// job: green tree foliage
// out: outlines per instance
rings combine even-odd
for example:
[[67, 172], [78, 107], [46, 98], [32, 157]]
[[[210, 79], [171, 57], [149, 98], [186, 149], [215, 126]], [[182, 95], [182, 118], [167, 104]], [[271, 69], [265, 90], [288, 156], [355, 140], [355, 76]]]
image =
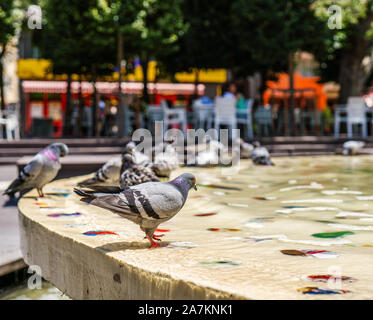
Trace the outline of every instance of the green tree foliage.
[[4, 0], [0, 0], [0, 93], [1, 105], [0, 110], [3, 110], [5, 107], [5, 96], [4, 92], [3, 71], [3, 58], [5, 55], [10, 44], [10, 41], [15, 34], [17, 27], [17, 15], [15, 3], [14, 1]]
[[339, 82], [341, 86], [340, 95], [340, 102], [344, 104], [349, 96], [359, 96], [370, 78], [371, 82], [372, 68], [373, 26], [373, 1], [369, 0], [360, 1], [358, 0], [345, 1], [341, 0], [317, 0], [314, 5], [317, 16], [324, 20], [324, 24], [330, 24], [331, 20], [336, 18], [335, 14], [338, 13], [331, 6], [338, 6], [341, 10], [341, 26], [329, 28], [329, 37], [326, 43], [327, 54], [320, 54], [316, 51], [316, 57], [321, 63], [321, 70], [324, 80], [333, 80]]

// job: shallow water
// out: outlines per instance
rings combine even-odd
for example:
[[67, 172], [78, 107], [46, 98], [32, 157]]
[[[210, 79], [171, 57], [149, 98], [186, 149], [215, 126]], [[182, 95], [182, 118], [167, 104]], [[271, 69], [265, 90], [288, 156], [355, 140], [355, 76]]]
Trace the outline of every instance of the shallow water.
[[[241, 161], [240, 172], [229, 176], [220, 168], [179, 168], [172, 177], [187, 171], [195, 174], [198, 182], [198, 191], [191, 191], [185, 206], [179, 214], [169, 221], [159, 226], [159, 233], [164, 233], [163, 243], [168, 246], [156, 250], [140, 249], [127, 245], [133, 242], [143, 241], [143, 235], [134, 224], [104, 210], [83, 204], [75, 195], [53, 199], [61, 212], [63, 208], [70, 212], [81, 212], [80, 216], [47, 217], [54, 209], [43, 208], [32, 214], [54, 231], [97, 248], [109, 248], [102, 251], [118, 260], [154, 272], [165, 273], [176, 279], [181, 279], [248, 298], [271, 299], [373, 299], [373, 156], [348, 157], [333, 156], [309, 157], [275, 158], [275, 167], [254, 166], [249, 160]], [[352, 277], [354, 281], [311, 282], [307, 276], [328, 275]], [[316, 287], [327, 290], [346, 290], [339, 294], [308, 294], [304, 287]], [[80, 178], [76, 178], [55, 183], [59, 187], [71, 189]], [[83, 235], [89, 230], [108, 230], [117, 234], [90, 236]], [[122, 247], [116, 247], [114, 243], [124, 243]], [[150, 266], [146, 261], [153, 261]]]
[[24, 284], [11, 288], [0, 294], [0, 300], [69, 300], [69, 298], [51, 284], [47, 282], [43, 281], [41, 289], [29, 289], [27, 285], [28, 284]]

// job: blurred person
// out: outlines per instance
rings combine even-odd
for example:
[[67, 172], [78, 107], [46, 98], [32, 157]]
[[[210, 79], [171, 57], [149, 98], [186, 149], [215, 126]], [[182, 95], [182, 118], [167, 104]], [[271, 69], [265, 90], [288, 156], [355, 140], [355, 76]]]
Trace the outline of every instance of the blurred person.
[[100, 100], [98, 104], [99, 108], [98, 120], [97, 129], [100, 134], [100, 135], [104, 135], [104, 130], [105, 112], [106, 104], [104, 100], [101, 97]]
[[92, 125], [93, 121], [92, 113], [92, 109], [90, 105], [86, 104], [85, 105], [82, 112], [82, 118], [81, 122], [82, 134], [84, 137], [91, 137], [92, 135]]
[[237, 87], [234, 83], [230, 83], [225, 85], [225, 88], [223, 88], [223, 97], [228, 98], [236, 98], [237, 91]]

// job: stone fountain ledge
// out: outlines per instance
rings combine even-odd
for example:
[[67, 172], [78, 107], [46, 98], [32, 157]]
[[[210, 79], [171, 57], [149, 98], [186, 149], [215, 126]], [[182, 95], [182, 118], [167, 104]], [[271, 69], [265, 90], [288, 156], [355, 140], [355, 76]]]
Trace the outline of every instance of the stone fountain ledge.
[[[46, 198], [38, 198], [34, 190], [25, 195], [18, 203], [21, 234], [21, 249], [25, 262], [29, 265], [37, 265], [41, 267], [43, 277], [73, 299], [240, 299], [244, 297], [221, 286], [208, 283], [208, 279], [194, 279], [192, 273], [179, 271], [189, 268], [167, 260], [175, 253], [182, 254], [185, 258], [190, 250], [201, 250], [197, 248], [190, 249], [176, 248], [149, 249], [149, 242], [144, 237], [138, 226], [116, 215], [99, 208], [87, 205], [79, 201], [79, 197], [72, 193], [65, 197], [47, 193], [60, 193], [62, 188], [71, 191], [75, 184], [89, 176], [83, 176], [55, 181], [45, 186]], [[86, 236], [81, 233], [94, 230], [108, 230], [119, 235], [108, 235]], [[47, 217], [58, 212], [63, 213], [80, 212], [81, 216]], [[44, 203], [56, 209], [44, 208]], [[169, 243], [170, 237], [166, 236], [165, 245]], [[186, 242], [190, 237], [185, 237]]]

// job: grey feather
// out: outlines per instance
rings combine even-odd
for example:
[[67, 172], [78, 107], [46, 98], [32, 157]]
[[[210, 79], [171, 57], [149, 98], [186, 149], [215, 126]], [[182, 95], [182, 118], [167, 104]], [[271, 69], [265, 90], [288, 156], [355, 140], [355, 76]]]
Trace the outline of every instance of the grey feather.
[[32, 188], [36, 188], [41, 191], [44, 186], [45, 185], [53, 180], [57, 175], [61, 167], [59, 160], [59, 158], [68, 154], [68, 148], [65, 144], [59, 143], [55, 143], [48, 146], [34, 156], [32, 160], [21, 170], [18, 176], [3, 193], [12, 196], [18, 191]]

